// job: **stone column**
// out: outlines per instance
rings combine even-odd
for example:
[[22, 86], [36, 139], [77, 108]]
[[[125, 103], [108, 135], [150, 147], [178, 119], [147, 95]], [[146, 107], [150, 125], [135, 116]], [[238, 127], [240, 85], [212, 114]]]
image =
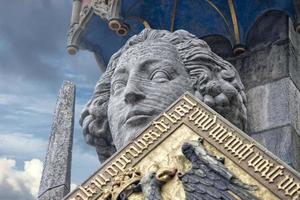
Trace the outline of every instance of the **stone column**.
[[295, 8], [296, 16], [295, 29], [299, 34], [300, 32], [300, 0], [293, 0], [293, 1]]
[[67, 81], [63, 83], [62, 89], [60, 89], [53, 121], [49, 142], [48, 149], [45, 160], [44, 164], [44, 168], [40, 185], [38, 197], [38, 200], [61, 200], [65, 195], [69, 193], [70, 188], [71, 163], [73, 138], [74, 118], [75, 92], [75, 85], [72, 83]]
[[71, 22], [70, 24], [72, 25], [74, 24], [78, 24], [79, 22], [81, 7], [82, 4], [81, 0], [73, 0], [73, 5], [72, 9]]
[[68, 34], [67, 45], [67, 50], [69, 54], [73, 55], [77, 53], [78, 51], [78, 46], [73, 44], [72, 42], [72, 38], [73, 38], [75, 33], [78, 28], [80, 19], [80, 14], [82, 7], [82, 0], [73, 0], [72, 12], [70, 26]]
[[[255, 139], [266, 147], [284, 161], [299, 171], [300, 169], [300, 90], [300, 35], [294, 29], [293, 24], [287, 16], [282, 15], [278, 20], [267, 20], [263, 22], [254, 36], [249, 40], [250, 44], [254, 44], [256, 40], [261, 40], [259, 34], [270, 34], [265, 37], [272, 38], [271, 41], [260, 42], [256, 45], [252, 45], [248, 52], [234, 59], [230, 60], [237, 68], [240, 74], [242, 80], [246, 88], [248, 117], [248, 127], [246, 131]], [[274, 28], [272, 31], [270, 27]]]

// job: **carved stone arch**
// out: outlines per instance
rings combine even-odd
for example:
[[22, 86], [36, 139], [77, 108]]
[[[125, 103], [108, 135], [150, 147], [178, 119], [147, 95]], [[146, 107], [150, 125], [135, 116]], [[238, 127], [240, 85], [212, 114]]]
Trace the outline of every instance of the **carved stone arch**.
[[212, 51], [221, 57], [224, 58], [232, 57], [233, 56], [232, 47], [231, 41], [225, 37], [221, 35], [217, 35], [217, 34], [215, 35], [208, 35], [201, 38], [202, 39], [207, 42], [207, 43], [210, 47]]
[[289, 25], [288, 20], [289, 22], [289, 15], [283, 11], [277, 10], [271, 10], [264, 13], [261, 16], [260, 15], [252, 26], [247, 35], [246, 41], [246, 45], [249, 50], [252, 50], [258, 47], [267, 45], [272, 43], [276, 41], [284, 40], [288, 38], [288, 33]]

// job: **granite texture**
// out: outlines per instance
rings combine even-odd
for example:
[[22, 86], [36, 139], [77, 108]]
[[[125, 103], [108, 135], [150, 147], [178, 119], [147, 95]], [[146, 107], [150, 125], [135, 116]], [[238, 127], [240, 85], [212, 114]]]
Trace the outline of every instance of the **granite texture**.
[[207, 43], [193, 35], [183, 30], [179, 30], [172, 33], [167, 31], [150, 29], [145, 30], [129, 39], [125, 45], [116, 53], [112, 56], [106, 71], [100, 78], [95, 88], [93, 96], [84, 109], [81, 116], [80, 123], [82, 125], [85, 138], [88, 143], [95, 146], [101, 162], [111, 156], [113, 152], [122, 147], [131, 140], [149, 123], [160, 113], [183, 94], [184, 92], [189, 91], [205, 103], [229, 120], [242, 129], [245, 127], [247, 117], [245, 104], [246, 98], [244, 91], [244, 87], [236, 70], [230, 63], [224, 60], [211, 51]]
[[75, 91], [75, 86], [73, 83], [66, 81], [60, 90], [55, 110], [47, 154], [45, 159], [43, 172], [39, 190], [38, 199], [41, 200], [51, 199], [52, 200], [59, 200], [63, 198], [70, 190], [71, 161], [72, 155], [73, 132], [74, 120]]
[[268, 130], [277, 127], [284, 126], [289, 124], [294, 127], [294, 129], [300, 134], [300, 92], [296, 87], [293, 81], [289, 78], [285, 78], [264, 85], [258, 86], [247, 91], [247, 97], [248, 101], [247, 105], [248, 111], [248, 127], [247, 132], [252, 133], [259, 132], [264, 130]]
[[65, 195], [66, 197], [66, 195], [70, 189], [68, 188], [64, 185], [61, 185], [53, 188], [49, 188], [44, 194], [39, 197], [38, 196], [38, 200], [61, 200]]

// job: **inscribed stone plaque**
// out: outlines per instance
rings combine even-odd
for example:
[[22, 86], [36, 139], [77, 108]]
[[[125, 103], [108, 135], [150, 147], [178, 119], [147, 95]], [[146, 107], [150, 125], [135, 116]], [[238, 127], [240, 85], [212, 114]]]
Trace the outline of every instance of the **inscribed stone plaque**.
[[213, 110], [203, 103], [193, 98], [191, 94], [186, 93], [163, 113], [159, 116], [132, 141], [106, 161], [97, 172], [65, 198], [66, 200], [109, 199], [228, 199], [250, 199], [273, 200], [279, 199], [290, 200], [300, 199], [300, 177], [298, 173]]

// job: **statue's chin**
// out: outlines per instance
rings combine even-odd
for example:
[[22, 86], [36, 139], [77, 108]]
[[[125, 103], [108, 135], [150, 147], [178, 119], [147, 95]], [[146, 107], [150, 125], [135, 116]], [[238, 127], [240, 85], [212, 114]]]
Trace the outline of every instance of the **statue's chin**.
[[136, 137], [148, 124], [155, 116], [138, 115], [130, 118], [123, 124], [119, 130], [118, 134], [112, 134], [118, 137], [114, 138], [114, 142], [117, 149], [117, 150], [121, 148]]

